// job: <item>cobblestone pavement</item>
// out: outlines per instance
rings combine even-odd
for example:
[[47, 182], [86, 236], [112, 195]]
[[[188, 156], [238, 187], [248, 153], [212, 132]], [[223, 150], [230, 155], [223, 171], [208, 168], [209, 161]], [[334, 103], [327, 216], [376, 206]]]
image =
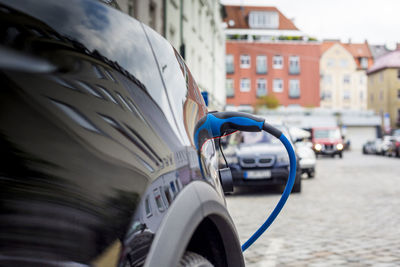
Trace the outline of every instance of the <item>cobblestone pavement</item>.
[[[244, 253], [247, 266], [400, 266], [400, 159], [369, 155], [363, 155], [359, 152], [346, 152], [343, 159], [322, 158], [318, 159], [315, 179], [303, 179], [302, 193], [291, 195], [281, 213], [272, 225], [258, 241]], [[266, 218], [280, 198], [280, 194], [275, 191], [242, 192], [227, 197], [227, 205], [236, 224], [242, 244], [253, 233]]]

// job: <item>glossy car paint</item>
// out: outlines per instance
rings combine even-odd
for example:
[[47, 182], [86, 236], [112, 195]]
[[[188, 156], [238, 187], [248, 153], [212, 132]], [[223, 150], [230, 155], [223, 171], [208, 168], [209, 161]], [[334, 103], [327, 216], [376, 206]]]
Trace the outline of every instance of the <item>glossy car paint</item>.
[[[208, 140], [201, 151], [196, 150], [193, 141], [193, 131], [197, 122], [207, 111], [198, 88], [186, 65], [174, 49], [160, 36], [146, 26], [110, 7], [96, 1], [85, 0], [59, 1], [8, 1], [0, 0], [0, 80], [1, 84], [0, 117], [1, 166], [0, 173], [0, 265], [16, 265], [20, 264], [66, 266], [75, 264], [109, 266], [118, 265], [142, 266], [160, 227], [178, 219], [166, 215], [187, 186], [195, 181], [201, 181], [211, 186], [216, 201], [225, 203], [218, 176], [218, 159], [213, 140]], [[220, 216], [216, 210], [201, 214], [210, 216], [217, 225], [223, 216], [228, 227], [219, 234], [233, 237], [229, 241], [235, 250], [238, 267], [244, 264], [233, 225], [228, 215]]]

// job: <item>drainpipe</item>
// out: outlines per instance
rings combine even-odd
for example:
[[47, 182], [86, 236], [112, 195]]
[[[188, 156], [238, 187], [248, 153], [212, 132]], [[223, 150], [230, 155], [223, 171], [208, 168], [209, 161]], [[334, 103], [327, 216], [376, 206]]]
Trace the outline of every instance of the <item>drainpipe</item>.
[[163, 0], [163, 28], [163, 34], [164, 38], [167, 38], [167, 12], [167, 8], [166, 1], [168, 0]]
[[181, 55], [184, 60], [185, 58], [185, 45], [183, 41], [183, 0], [180, 0], [180, 55]]

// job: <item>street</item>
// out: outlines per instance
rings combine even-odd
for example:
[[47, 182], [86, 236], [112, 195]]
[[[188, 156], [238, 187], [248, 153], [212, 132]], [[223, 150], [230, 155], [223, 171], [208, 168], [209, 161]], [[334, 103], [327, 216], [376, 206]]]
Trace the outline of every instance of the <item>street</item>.
[[[303, 178], [302, 193], [290, 195], [286, 205], [271, 227], [244, 254], [247, 266], [400, 266], [400, 159], [371, 155], [363, 155], [358, 151], [344, 153], [344, 159], [334, 158], [321, 158], [317, 159], [316, 177], [313, 179]], [[247, 191], [227, 197], [227, 205], [236, 225], [242, 244], [264, 221], [280, 198], [280, 192], [271, 190], [263, 191]]]

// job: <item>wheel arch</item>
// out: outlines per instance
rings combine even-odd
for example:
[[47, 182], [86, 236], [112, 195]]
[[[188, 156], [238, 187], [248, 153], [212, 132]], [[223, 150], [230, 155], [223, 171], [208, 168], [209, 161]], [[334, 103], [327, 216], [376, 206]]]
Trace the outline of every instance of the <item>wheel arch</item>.
[[210, 242], [217, 241], [217, 246], [209, 250], [217, 249], [225, 255], [225, 261], [217, 262], [229, 266], [244, 266], [244, 262], [235, 226], [225, 206], [224, 200], [211, 185], [203, 181], [193, 181], [183, 189], [168, 210], [156, 234], [145, 263], [145, 267], [154, 266], [177, 266], [179, 260], [187, 249], [195, 249], [195, 252], [206, 257], [211, 257], [211, 261], [215, 261], [214, 257], [218, 251], [211, 251], [206, 252], [208, 248], [201, 247]]

